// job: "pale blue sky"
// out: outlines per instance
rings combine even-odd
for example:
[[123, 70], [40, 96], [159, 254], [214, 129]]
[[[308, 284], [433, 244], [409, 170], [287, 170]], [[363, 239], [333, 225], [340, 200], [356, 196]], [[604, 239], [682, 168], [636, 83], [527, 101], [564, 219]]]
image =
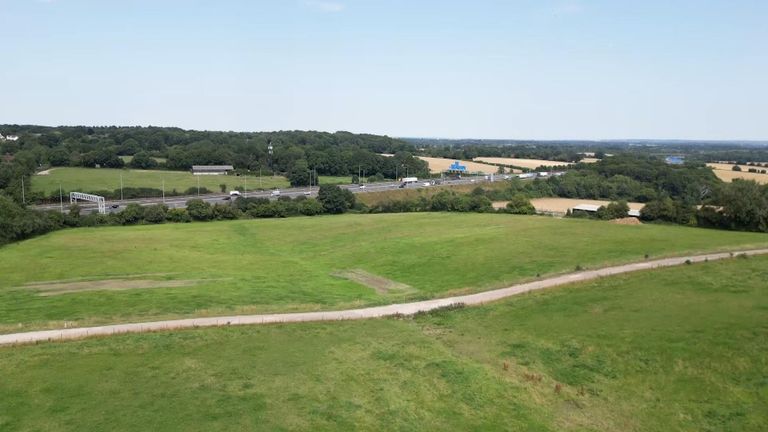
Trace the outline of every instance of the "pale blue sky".
[[287, 129], [344, 130], [403, 136], [504, 138], [595, 138], [768, 139], [768, 1], [580, 0], [549, 1], [289, 0], [235, 1], [154, 0], [150, 1], [0, 0], [0, 123], [175, 126], [198, 129], [263, 131]]

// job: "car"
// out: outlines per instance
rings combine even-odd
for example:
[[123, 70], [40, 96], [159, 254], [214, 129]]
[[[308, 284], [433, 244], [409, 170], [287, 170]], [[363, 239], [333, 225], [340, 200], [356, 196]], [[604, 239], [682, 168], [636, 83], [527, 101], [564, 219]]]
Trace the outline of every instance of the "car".
[[303, 194], [304, 195], [308, 196], [311, 195], [311, 191], [304, 191]]
[[116, 209], [120, 207], [120, 205], [118, 204], [113, 204], [112, 203], [111, 208]]
[[231, 196], [226, 196], [221, 199], [225, 200], [231, 200]]
[[359, 189], [363, 189], [367, 187], [363, 184], [361, 184], [360, 186], [359, 184]]
[[282, 193], [278, 190], [273, 190], [270, 195], [273, 196], [280, 196], [281, 194]]
[[423, 186], [428, 187], [426, 186], [431, 186], [431, 183], [429, 182], [425, 182], [424, 181]]

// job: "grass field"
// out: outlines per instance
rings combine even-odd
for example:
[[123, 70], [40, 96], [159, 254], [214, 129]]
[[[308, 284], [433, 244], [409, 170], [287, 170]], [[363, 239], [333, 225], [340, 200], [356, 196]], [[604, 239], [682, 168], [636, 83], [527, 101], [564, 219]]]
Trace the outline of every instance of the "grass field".
[[[555, 273], [573, 271], [576, 266], [592, 267], [667, 255], [768, 245], [766, 234], [731, 232], [656, 225], [617, 226], [598, 221], [489, 214], [408, 214], [355, 215], [125, 227], [83, 228], [57, 232], [0, 248], [0, 332], [6, 333], [36, 328], [63, 327], [66, 321], [79, 325], [197, 315], [342, 308], [380, 304], [483, 290]], [[349, 279], [344, 274], [362, 275], [373, 282], [368, 286]], [[386, 286], [403, 287], [383, 292]], [[393, 284], [376, 284], [382, 279]]]
[[[166, 192], [175, 189], [180, 193], [198, 186], [198, 179], [201, 187], [205, 187], [214, 192], [220, 192], [219, 184], [226, 184], [229, 191], [237, 187], [244, 187], [245, 176], [194, 176], [190, 172], [178, 171], [144, 170], [97, 168], [81, 168], [65, 167], [51, 169], [47, 175], [37, 175], [32, 178], [32, 190], [42, 192], [48, 195], [52, 193], [58, 193], [60, 184], [65, 192], [70, 191], [93, 192], [107, 190], [112, 191], [120, 188], [120, 175], [122, 178], [124, 187], [141, 187], [161, 189], [164, 181]], [[248, 190], [254, 190], [260, 187], [266, 189], [288, 187], [288, 181], [283, 177], [263, 176], [260, 181], [258, 176], [252, 177], [248, 176]]]
[[492, 305], [428, 314], [411, 319], [225, 328], [124, 336], [0, 349], [0, 431], [114, 430], [127, 431], [308, 430], [362, 430], [677, 431], [765, 431], [768, 427], [768, 286], [768, 257], [724, 261], [624, 275], [513, 298]]

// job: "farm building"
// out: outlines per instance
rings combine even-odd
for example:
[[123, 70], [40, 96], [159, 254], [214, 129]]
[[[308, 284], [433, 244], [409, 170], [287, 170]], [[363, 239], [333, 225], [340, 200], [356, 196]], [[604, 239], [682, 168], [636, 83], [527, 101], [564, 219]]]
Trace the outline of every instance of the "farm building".
[[231, 172], [234, 168], [230, 165], [192, 165], [192, 171], [193, 175], [227, 175], [230, 170]]

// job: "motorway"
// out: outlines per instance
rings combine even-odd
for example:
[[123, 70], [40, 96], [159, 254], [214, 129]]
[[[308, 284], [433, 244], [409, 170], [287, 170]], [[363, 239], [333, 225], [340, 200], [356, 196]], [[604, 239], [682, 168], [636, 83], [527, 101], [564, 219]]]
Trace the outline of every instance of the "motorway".
[[[120, 212], [128, 204], [138, 204], [144, 206], [162, 203], [171, 208], [185, 208], [187, 200], [200, 199], [212, 204], [231, 202], [229, 193], [215, 193], [209, 194], [145, 198], [107, 201], [107, 213]], [[363, 187], [356, 184], [340, 185], [338, 186], [354, 193], [365, 193], [378, 192], [398, 189], [401, 183], [389, 181], [389, 182], [366, 183]], [[451, 180], [443, 179], [441, 185], [425, 185], [426, 179], [405, 186], [409, 189], [417, 189], [431, 187], [450, 186], [490, 182], [481, 176]], [[279, 196], [286, 196], [291, 197], [306, 196], [317, 197], [318, 187], [311, 187], [281, 188]], [[262, 191], [243, 191], [241, 196], [249, 198], [260, 198], [277, 199], [278, 196], [272, 195], [272, 190]], [[69, 208], [69, 202], [67, 198], [63, 205], [63, 210], [61, 204], [48, 204], [32, 206], [38, 210], [61, 210], [67, 212]], [[82, 212], [86, 213], [97, 208], [96, 204], [85, 201], [78, 201]], [[497, 177], [494, 181], [502, 181], [502, 177]], [[114, 204], [118, 206], [113, 208]]]

